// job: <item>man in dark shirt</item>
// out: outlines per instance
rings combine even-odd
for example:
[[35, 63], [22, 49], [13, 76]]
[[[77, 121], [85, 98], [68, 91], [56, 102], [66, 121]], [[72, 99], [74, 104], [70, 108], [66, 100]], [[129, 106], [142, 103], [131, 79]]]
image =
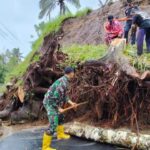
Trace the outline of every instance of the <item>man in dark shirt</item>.
[[[125, 10], [125, 14], [128, 19], [126, 22], [126, 24], [124, 30], [124, 37], [126, 40], [128, 44], [129, 41], [128, 37], [129, 33], [130, 29], [131, 29], [132, 23], [132, 11], [139, 10], [138, 6], [133, 5], [132, 1], [131, 0], [127, 0], [127, 6]], [[132, 45], [135, 44], [136, 38], [136, 31], [135, 31], [131, 33], [131, 43]]]
[[[134, 14], [132, 24], [133, 24], [132, 27], [133, 28], [137, 27], [135, 26], [139, 27], [139, 31], [137, 37], [137, 53], [138, 55], [142, 55], [143, 51], [143, 47], [144, 39], [144, 37], [146, 41], [147, 51], [149, 54], [150, 52], [150, 19], [148, 15], [143, 12], [138, 12]], [[145, 37], [146, 35], [146, 39]]]

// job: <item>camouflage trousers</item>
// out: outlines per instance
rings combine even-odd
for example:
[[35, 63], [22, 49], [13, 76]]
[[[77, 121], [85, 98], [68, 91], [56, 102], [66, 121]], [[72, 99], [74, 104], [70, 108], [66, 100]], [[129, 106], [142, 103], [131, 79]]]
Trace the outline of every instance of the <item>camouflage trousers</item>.
[[45, 109], [46, 109], [49, 122], [49, 126], [46, 132], [47, 132], [47, 134], [53, 135], [56, 131], [56, 129], [58, 125], [62, 125], [64, 122], [64, 115], [59, 113], [58, 110], [49, 104], [47, 103], [48, 104], [44, 104]]

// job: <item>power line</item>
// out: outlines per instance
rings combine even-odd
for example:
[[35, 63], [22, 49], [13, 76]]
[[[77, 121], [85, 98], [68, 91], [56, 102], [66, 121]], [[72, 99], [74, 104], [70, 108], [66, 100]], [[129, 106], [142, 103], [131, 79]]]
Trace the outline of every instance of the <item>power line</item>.
[[0, 23], [0, 24], [2, 28], [0, 29], [1, 35], [0, 36], [3, 38], [5, 38], [5, 40], [9, 40], [14, 46], [14, 42], [17, 42], [19, 47], [20, 44], [21, 45], [25, 46], [25, 42], [24, 44], [20, 39], [19, 41], [18, 37], [13, 34], [8, 28], [8, 27], [1, 22]]
[[4, 24], [0, 22], [0, 25], [4, 28], [6, 32], [8, 32], [10, 36], [14, 39], [18, 41], [19, 39], [5, 26], [7, 25], [4, 25]]

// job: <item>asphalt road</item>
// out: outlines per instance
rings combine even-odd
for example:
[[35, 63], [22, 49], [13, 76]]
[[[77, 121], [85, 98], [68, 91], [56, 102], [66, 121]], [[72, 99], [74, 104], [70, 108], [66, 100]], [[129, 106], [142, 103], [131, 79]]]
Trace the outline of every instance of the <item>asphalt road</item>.
[[[44, 129], [37, 130], [33, 129], [29, 130], [16, 133], [15, 133], [1, 140], [0, 141], [0, 150], [41, 150], [42, 140], [42, 135], [44, 131]], [[53, 148], [57, 148], [57, 150], [95, 150], [117, 150], [122, 149], [122, 150], [124, 149], [120, 148], [114, 146], [101, 144], [91, 141], [88, 141], [73, 137], [69, 140], [60, 140], [58, 141], [55, 137], [52, 144]]]

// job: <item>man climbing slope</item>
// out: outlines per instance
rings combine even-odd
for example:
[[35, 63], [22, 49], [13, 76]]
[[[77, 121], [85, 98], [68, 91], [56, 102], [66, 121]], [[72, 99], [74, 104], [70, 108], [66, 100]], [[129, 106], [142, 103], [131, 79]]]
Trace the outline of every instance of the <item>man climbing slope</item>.
[[[143, 47], [144, 39], [144, 37], [146, 41], [147, 51], [149, 54], [150, 52], [150, 19], [148, 15], [146, 13], [142, 12], [135, 12], [135, 15], [134, 13], [132, 24], [133, 22], [132, 29], [135, 30], [133, 29], [137, 27], [135, 26], [139, 27], [139, 31], [137, 37], [137, 53], [138, 55], [142, 55], [143, 51]], [[146, 35], [146, 39], [145, 37]]]
[[[133, 5], [132, 0], [127, 0], [127, 7], [125, 9], [125, 14], [127, 18], [127, 19], [124, 29], [124, 39], [125, 37], [127, 44], [129, 42], [128, 38], [129, 32], [131, 28], [132, 24], [132, 12], [136, 10], [139, 10], [138, 6]], [[131, 43], [132, 45], [135, 44], [136, 38], [136, 30], [133, 30], [135, 31], [131, 33]]]
[[123, 28], [120, 22], [114, 19], [113, 15], [109, 15], [108, 18], [108, 23], [107, 21], [104, 25], [104, 28], [106, 33], [105, 38], [106, 44], [109, 45], [113, 39], [118, 38], [119, 37], [120, 39], [123, 35]]
[[57, 132], [57, 139], [69, 139], [70, 137], [70, 136], [64, 133], [63, 121], [64, 119], [62, 106], [66, 103], [68, 103], [73, 106], [76, 106], [76, 103], [72, 102], [67, 95], [67, 92], [66, 94], [69, 84], [69, 80], [73, 78], [74, 78], [74, 70], [72, 67], [68, 67], [63, 71], [65, 71], [65, 75], [53, 83], [50, 87], [48, 91], [45, 95], [45, 97], [43, 101], [44, 106], [47, 112], [47, 114], [49, 122], [49, 129], [44, 133], [43, 140], [42, 150], [56, 150], [52, 148], [51, 147], [52, 137], [55, 132], [56, 130]]

